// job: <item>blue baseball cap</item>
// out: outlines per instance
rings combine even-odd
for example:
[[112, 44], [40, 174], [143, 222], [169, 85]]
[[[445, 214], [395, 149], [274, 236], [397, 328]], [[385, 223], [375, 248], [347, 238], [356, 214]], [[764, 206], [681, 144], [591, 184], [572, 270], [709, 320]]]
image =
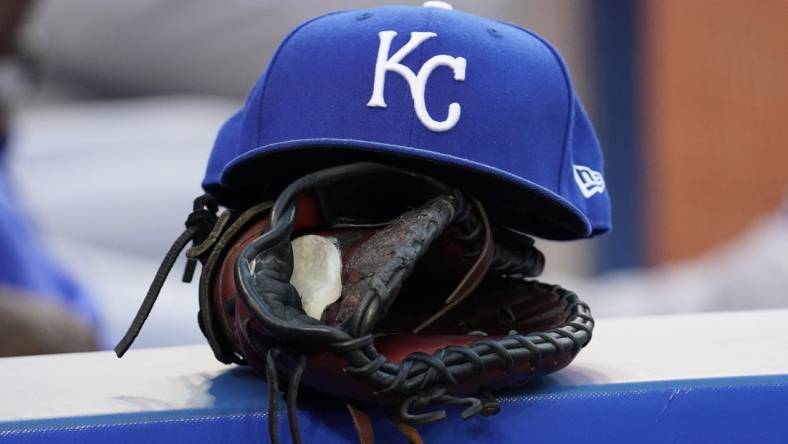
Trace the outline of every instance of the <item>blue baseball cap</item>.
[[596, 136], [557, 51], [541, 37], [520, 27], [449, 9], [441, 2], [427, 2], [441, 7], [395, 6], [331, 13], [301, 24], [285, 38], [249, 95], [243, 108], [220, 128], [202, 186], [225, 206], [238, 207], [276, 196], [291, 180], [318, 169], [355, 161], [377, 161], [425, 172], [460, 188], [483, 201], [497, 223], [547, 239], [575, 239], [593, 236], [610, 230], [610, 203], [603, 176], [603, 158]]

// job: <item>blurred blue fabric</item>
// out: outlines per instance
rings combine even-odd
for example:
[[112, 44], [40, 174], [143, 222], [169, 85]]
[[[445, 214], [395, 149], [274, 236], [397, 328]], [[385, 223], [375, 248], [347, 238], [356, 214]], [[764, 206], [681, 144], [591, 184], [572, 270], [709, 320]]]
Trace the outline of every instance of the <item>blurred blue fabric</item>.
[[41, 243], [33, 226], [24, 213], [22, 202], [16, 194], [10, 179], [6, 165], [8, 155], [5, 147], [9, 136], [0, 134], [0, 286], [10, 287], [22, 294], [48, 299], [66, 308], [90, 325], [98, 327], [98, 318], [85, 289], [74, 280], [50, 255]]

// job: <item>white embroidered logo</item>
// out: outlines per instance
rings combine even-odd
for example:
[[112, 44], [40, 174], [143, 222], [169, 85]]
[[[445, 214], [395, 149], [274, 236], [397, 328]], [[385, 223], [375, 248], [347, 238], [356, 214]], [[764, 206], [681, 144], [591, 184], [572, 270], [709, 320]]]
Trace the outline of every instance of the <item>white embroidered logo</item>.
[[602, 194], [605, 190], [605, 184], [604, 179], [601, 173], [585, 166], [578, 165], [574, 165], [573, 170], [574, 178], [584, 197], [588, 199], [597, 193]]
[[436, 132], [446, 131], [454, 127], [460, 118], [461, 106], [455, 102], [450, 104], [447, 118], [443, 121], [436, 121], [430, 116], [425, 103], [425, 90], [427, 81], [432, 72], [439, 66], [446, 66], [452, 68], [455, 81], [461, 81], [465, 80], [466, 60], [461, 57], [452, 57], [448, 55], [437, 55], [426, 61], [416, 74], [409, 68], [400, 63], [405, 57], [426, 40], [438, 35], [432, 32], [411, 32], [410, 40], [389, 58], [390, 47], [393, 38], [397, 35], [397, 31], [381, 31], [379, 35], [380, 43], [375, 70], [373, 92], [367, 107], [386, 107], [384, 95], [386, 71], [392, 71], [401, 75], [407, 82], [410, 88], [416, 114], [420, 121], [429, 129]]

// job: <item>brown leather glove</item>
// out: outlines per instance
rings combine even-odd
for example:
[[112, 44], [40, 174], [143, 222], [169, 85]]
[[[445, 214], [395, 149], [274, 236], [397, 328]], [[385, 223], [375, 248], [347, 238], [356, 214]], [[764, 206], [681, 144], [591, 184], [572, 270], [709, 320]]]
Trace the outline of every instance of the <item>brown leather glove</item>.
[[[294, 440], [299, 441], [295, 412], [295, 397], [301, 381], [310, 388], [348, 400], [395, 406], [397, 420], [412, 425], [441, 419], [446, 412], [426, 409], [429, 405], [465, 405], [462, 416], [495, 414], [499, 409], [490, 393], [563, 368], [589, 342], [594, 323], [587, 306], [572, 292], [529, 279], [541, 273], [545, 260], [528, 236], [489, 222], [482, 204], [427, 176], [377, 164], [363, 163], [335, 167], [304, 176], [285, 189], [274, 203], [261, 203], [242, 212], [228, 211], [216, 218], [214, 204], [198, 199], [184, 234], [168, 255], [173, 259], [191, 238], [196, 242], [186, 255], [203, 263], [200, 285], [200, 324], [218, 360], [250, 365], [268, 380], [272, 413], [269, 430], [276, 440], [275, 400], [281, 375], [289, 375], [288, 410]], [[136, 335], [170, 266], [163, 266], [130, 331], [116, 349], [121, 356]], [[358, 409], [351, 410], [358, 425]]]

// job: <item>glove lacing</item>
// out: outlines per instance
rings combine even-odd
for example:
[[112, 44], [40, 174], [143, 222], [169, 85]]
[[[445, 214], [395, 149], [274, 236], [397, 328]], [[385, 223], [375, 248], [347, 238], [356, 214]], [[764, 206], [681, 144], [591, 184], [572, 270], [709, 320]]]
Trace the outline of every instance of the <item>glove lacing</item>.
[[[271, 348], [266, 355], [266, 377], [268, 389], [268, 422], [269, 436], [272, 444], [279, 444], [280, 440], [278, 430], [278, 414], [279, 378], [276, 359], [282, 352], [276, 348]], [[286, 402], [289, 427], [293, 444], [301, 444], [301, 436], [297, 416], [297, 399], [300, 383], [307, 364], [306, 356], [300, 354], [297, 358], [298, 362], [289, 379]]]
[[[216, 225], [218, 205], [211, 196], [206, 194], [194, 199], [193, 210], [189, 215], [185, 223], [186, 228], [182, 234], [175, 240], [162, 261], [143, 301], [126, 333], [113, 350], [119, 358], [123, 356], [137, 337], [149, 315], [172, 268], [183, 250], [190, 241], [195, 245], [201, 244], [209, 237]], [[196, 259], [190, 258], [187, 263], [183, 278], [185, 282], [191, 281], [196, 265]]]

